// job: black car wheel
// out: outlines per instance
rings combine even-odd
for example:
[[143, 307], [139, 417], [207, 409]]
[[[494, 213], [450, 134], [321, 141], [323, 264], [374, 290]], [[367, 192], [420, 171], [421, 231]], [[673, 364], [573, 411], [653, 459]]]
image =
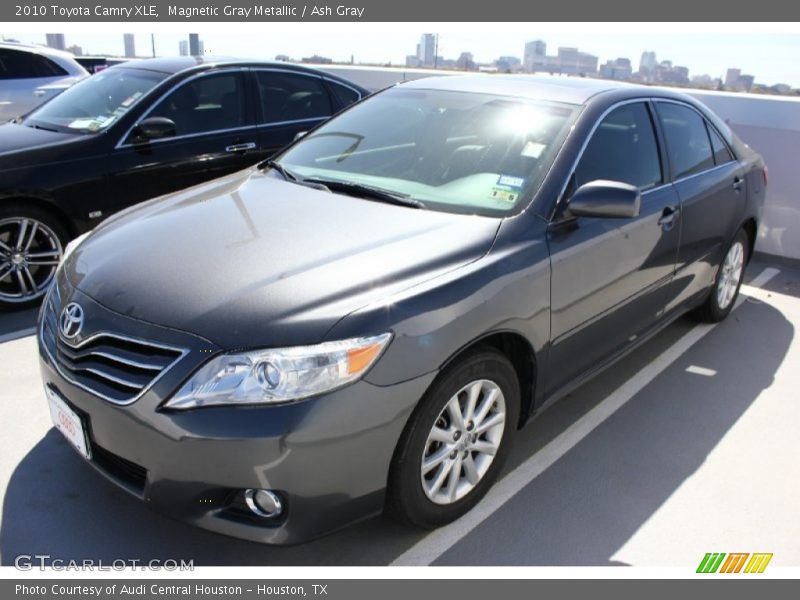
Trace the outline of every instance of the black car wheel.
[[699, 319], [709, 322], [718, 322], [726, 318], [734, 307], [742, 281], [744, 269], [748, 261], [749, 251], [749, 240], [746, 232], [742, 229], [736, 235], [727, 250], [718, 269], [713, 286], [705, 303], [696, 310], [695, 314]]
[[27, 207], [14, 204], [0, 206], [0, 308], [25, 307], [35, 304], [45, 293], [53, 279], [68, 237], [66, 230], [59, 222], [48, 213], [36, 207]]
[[471, 353], [445, 371], [425, 395], [409, 421], [395, 453], [389, 480], [387, 511], [390, 515], [406, 523], [428, 528], [451, 522], [470, 510], [486, 493], [496, 478], [508, 453], [519, 415], [520, 391], [515, 371], [508, 359], [487, 346]]

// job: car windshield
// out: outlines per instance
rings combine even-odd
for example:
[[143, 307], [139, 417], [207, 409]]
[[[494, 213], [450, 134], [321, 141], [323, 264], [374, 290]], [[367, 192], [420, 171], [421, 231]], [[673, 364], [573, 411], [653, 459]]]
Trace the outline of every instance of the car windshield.
[[63, 132], [80, 133], [95, 133], [105, 130], [118, 120], [128, 111], [150, 90], [167, 76], [168, 74], [132, 68], [112, 68], [93, 75], [77, 83], [31, 113], [22, 121], [25, 125]]
[[381, 93], [350, 109], [307, 136], [277, 159], [288, 172], [305, 179], [349, 182], [373, 187], [413, 199], [434, 210], [494, 216], [505, 215], [532, 197], [552, 163], [574, 119], [578, 106], [478, 93], [403, 88], [399, 86]]

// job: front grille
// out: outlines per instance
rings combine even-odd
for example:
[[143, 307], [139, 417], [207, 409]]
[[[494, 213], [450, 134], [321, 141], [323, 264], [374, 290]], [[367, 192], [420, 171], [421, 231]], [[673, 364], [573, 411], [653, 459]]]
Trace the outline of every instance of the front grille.
[[61, 303], [55, 287], [46, 301], [42, 318], [41, 341], [49, 357], [64, 378], [91, 393], [111, 402], [122, 404], [133, 402], [146, 392], [152, 384], [185, 354], [185, 350], [148, 341], [106, 332], [97, 333], [73, 345], [63, 339], [58, 332], [57, 308]]
[[142, 495], [145, 487], [147, 475], [147, 470], [139, 465], [121, 457], [101, 447], [94, 443], [91, 444], [92, 455], [92, 459], [100, 469], [138, 495]]

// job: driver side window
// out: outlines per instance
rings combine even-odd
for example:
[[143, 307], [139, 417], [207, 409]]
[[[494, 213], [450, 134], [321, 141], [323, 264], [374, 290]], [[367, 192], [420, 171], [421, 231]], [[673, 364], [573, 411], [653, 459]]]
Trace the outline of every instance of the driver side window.
[[230, 72], [203, 76], [178, 86], [155, 107], [149, 116], [168, 118], [174, 122], [177, 136], [231, 129], [246, 125], [245, 110], [245, 96], [242, 77], [239, 73]]
[[598, 179], [622, 182], [636, 186], [643, 190], [653, 187], [663, 182], [660, 158], [650, 113], [645, 103], [637, 102], [620, 106], [608, 114], [596, 128], [576, 168], [575, 175], [575, 188]]

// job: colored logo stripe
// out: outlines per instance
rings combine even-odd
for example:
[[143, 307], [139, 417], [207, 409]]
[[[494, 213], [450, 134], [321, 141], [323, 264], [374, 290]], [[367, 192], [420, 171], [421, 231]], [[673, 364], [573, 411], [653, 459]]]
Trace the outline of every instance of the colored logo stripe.
[[773, 555], [772, 553], [763, 553], [759, 554], [753, 554], [744, 571], [746, 573], [763, 573], [770, 561]]
[[744, 573], [763, 573], [772, 558], [773, 553], [732, 553], [728, 554], [724, 553], [706, 553], [696, 571], [698, 573], [740, 573], [744, 566]]
[[707, 553], [704, 557], [697, 569], [697, 573], [716, 573], [726, 554], [724, 553]]

